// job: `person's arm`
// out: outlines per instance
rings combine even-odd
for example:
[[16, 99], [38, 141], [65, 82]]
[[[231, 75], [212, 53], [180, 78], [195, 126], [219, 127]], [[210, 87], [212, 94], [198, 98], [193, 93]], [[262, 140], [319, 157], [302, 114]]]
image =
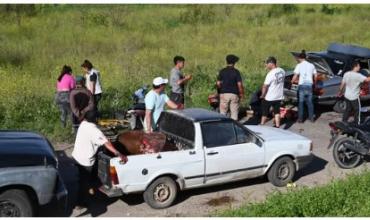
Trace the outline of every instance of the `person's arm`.
[[72, 76], [71, 75], [70, 85], [69, 86], [71, 90], [76, 88], [76, 82], [74, 77]]
[[291, 81], [292, 84], [296, 83], [298, 80], [298, 79], [300, 72], [299, 68], [299, 64], [297, 64], [293, 72], [294, 75]]
[[190, 80], [192, 79], [192, 75], [188, 75], [186, 76], [182, 79], [177, 80], [176, 84], [177, 83], [179, 85], [185, 84], [186, 83]]
[[72, 113], [76, 116], [79, 117], [80, 114], [79, 109], [76, 108], [75, 97], [75, 93], [73, 90], [70, 94], [69, 101], [70, 99], [70, 105]]
[[[93, 96], [90, 91], [86, 90], [86, 95], [88, 95], [89, 99], [88, 104], [85, 108], [81, 110], [81, 117], [87, 113], [85, 112], [87, 112], [94, 109], [94, 101]], [[84, 118], [80, 118], [81, 121]]]
[[95, 93], [95, 90], [97, 78], [97, 74], [95, 73], [93, 73], [90, 77], [90, 84], [91, 92], [94, 96]]
[[146, 132], [152, 132], [152, 110], [147, 109], [145, 113], [146, 128]]
[[239, 95], [239, 97], [242, 101], [244, 98], [244, 88], [243, 83], [240, 72], [238, 70], [237, 77], [237, 84]]
[[341, 97], [342, 96], [344, 91], [345, 85], [345, 83], [343, 79], [342, 81], [339, 89], [338, 96]]
[[146, 95], [145, 100], [145, 104], [146, 110], [145, 114], [146, 132], [151, 132], [153, 131], [152, 127], [152, 123], [153, 119], [152, 112], [155, 106], [155, 97], [152, 95], [155, 94], [150, 92]]
[[363, 81], [366, 82], [370, 82], [370, 76], [369, 76]]
[[264, 99], [267, 93], [269, 86], [272, 82], [274, 80], [274, 76], [270, 74], [267, 74], [266, 78], [265, 79], [264, 83], [262, 87], [262, 90], [260, 98], [263, 99]]
[[169, 108], [174, 109], [178, 109], [179, 107], [179, 105], [178, 105], [172, 101], [170, 100], [169, 99], [166, 103]]
[[218, 89], [221, 89], [222, 83], [222, 79], [221, 72], [219, 72], [217, 79], [216, 85]]
[[292, 84], [296, 83], [298, 80], [298, 74], [296, 73], [295, 72], [291, 81]]
[[115, 148], [110, 141], [109, 141], [105, 143], [104, 146], [107, 149], [115, 155], [115, 156], [120, 157], [121, 161], [123, 161], [125, 164], [128, 160], [127, 156], [122, 154], [117, 150]]
[[260, 98], [263, 99], [264, 99], [267, 93], [269, 85], [264, 84], [262, 87], [262, 92]]

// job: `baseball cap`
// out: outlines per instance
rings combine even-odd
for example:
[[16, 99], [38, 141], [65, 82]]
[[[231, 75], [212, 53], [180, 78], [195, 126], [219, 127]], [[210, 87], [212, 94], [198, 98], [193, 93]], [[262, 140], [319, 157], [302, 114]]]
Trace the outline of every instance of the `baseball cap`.
[[153, 81], [153, 85], [158, 86], [163, 84], [167, 84], [168, 83], [168, 79], [165, 79], [161, 77], [156, 77]]
[[76, 79], [76, 83], [80, 83], [80, 82], [84, 81], [84, 77], [82, 76], [76, 76], [75, 81]]
[[237, 61], [238, 63], [239, 57], [235, 56], [237, 55], [230, 54], [226, 56], [226, 60], [228, 64], [235, 64]]
[[266, 64], [271, 63], [276, 64], [277, 62], [276, 58], [272, 56], [271, 56], [267, 58], [265, 62]]

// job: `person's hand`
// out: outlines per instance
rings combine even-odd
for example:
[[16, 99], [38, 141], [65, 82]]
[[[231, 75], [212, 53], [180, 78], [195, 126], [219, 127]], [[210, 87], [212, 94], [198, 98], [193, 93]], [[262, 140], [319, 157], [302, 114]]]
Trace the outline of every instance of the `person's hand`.
[[177, 109], [184, 109], [184, 105], [180, 103], [180, 104], [177, 105]]
[[120, 162], [127, 163], [128, 159], [126, 155], [119, 153], [118, 152], [118, 156], [120, 157]]
[[337, 97], [341, 98], [343, 95], [343, 93], [339, 92], [337, 95]]
[[266, 98], [265, 97], [261, 95], [259, 98], [262, 99]]
[[191, 80], [192, 78], [192, 74], [188, 74], [190, 75], [185, 76], [186, 81], [187, 80]]
[[145, 133], [149, 133], [148, 134], [153, 132], [151, 128], [150, 129], [146, 129], [145, 132]]
[[245, 98], [244, 95], [241, 95], [239, 96], [239, 100], [241, 103], [244, 99]]

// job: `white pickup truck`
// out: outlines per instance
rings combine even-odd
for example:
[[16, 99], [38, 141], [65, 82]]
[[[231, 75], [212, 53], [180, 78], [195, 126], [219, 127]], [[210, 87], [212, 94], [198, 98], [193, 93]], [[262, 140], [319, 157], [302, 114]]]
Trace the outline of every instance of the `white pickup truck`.
[[271, 183], [276, 186], [283, 186], [292, 181], [296, 171], [308, 164], [312, 159], [312, 141], [304, 137], [285, 130], [263, 126], [244, 126], [235, 121], [220, 114], [202, 109], [187, 109], [183, 110], [172, 110], [163, 112], [158, 122], [159, 130], [167, 136], [166, 144], [174, 146], [176, 150], [156, 153], [128, 156], [127, 164], [121, 164], [118, 158], [103, 152], [98, 153], [98, 171], [99, 177], [103, 184], [99, 189], [110, 197], [120, 196], [132, 193], [142, 193], [146, 203], [153, 208], [165, 208], [171, 205], [175, 201], [178, 191], [183, 190], [202, 187], [266, 175]]

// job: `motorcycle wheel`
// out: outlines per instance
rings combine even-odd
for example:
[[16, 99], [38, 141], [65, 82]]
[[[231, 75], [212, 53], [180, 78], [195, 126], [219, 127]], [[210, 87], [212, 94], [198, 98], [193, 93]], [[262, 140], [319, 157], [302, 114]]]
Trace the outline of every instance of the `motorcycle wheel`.
[[338, 139], [334, 145], [333, 150], [333, 156], [335, 161], [340, 168], [346, 169], [350, 169], [354, 168], [359, 165], [362, 160], [362, 156], [344, 147], [345, 144], [354, 145], [355, 141], [351, 138], [347, 137], [343, 137], [345, 138]]

